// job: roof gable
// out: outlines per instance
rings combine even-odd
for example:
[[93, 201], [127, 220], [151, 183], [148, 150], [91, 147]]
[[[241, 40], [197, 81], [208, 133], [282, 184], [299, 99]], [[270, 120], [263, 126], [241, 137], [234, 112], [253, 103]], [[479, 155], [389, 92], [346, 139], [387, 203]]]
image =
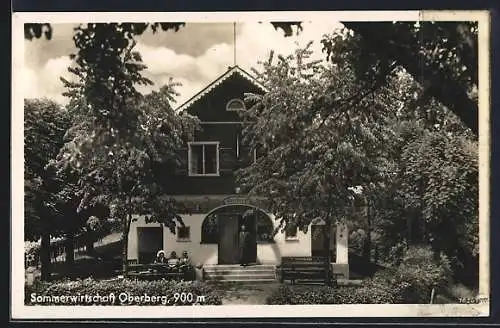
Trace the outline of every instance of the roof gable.
[[237, 75], [243, 78], [251, 83], [263, 92], [267, 92], [268, 90], [265, 86], [258, 82], [255, 77], [254, 77], [242, 69], [238, 66], [234, 66], [220, 76], [203, 89], [177, 108], [177, 111], [185, 111], [195, 103], [204, 97], [217, 87], [221, 85], [225, 81], [232, 76]]

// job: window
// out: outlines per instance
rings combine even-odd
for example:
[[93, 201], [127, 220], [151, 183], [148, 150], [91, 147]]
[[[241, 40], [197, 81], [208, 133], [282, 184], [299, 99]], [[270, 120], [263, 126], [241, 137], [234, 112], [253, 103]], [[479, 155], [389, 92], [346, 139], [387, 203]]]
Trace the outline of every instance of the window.
[[211, 214], [205, 218], [202, 224], [201, 241], [203, 243], [218, 243], [219, 241], [218, 219], [217, 215], [212, 213], [213, 214]]
[[190, 228], [189, 226], [186, 226], [182, 227], [177, 227], [177, 241], [190, 241]]
[[219, 176], [219, 142], [193, 142], [189, 143], [188, 156], [189, 176]]
[[245, 106], [244, 102], [240, 99], [232, 99], [227, 103], [226, 108], [227, 111], [243, 111], [246, 109]]
[[294, 240], [298, 239], [298, 227], [295, 225], [291, 225], [285, 228], [285, 239], [290, 240]]

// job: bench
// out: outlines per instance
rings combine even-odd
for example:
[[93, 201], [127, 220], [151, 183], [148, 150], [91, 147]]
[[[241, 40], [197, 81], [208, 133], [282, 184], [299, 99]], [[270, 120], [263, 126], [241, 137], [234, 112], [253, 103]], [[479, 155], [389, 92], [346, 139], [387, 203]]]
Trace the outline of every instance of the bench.
[[330, 265], [326, 269], [325, 264], [325, 258], [321, 257], [283, 257], [281, 263], [277, 268], [277, 272], [279, 277], [279, 281], [282, 283], [289, 280], [293, 286], [298, 281], [302, 282], [307, 281], [312, 281], [316, 282], [319, 281], [324, 282], [328, 276], [327, 282], [332, 285], [336, 284], [337, 276], [333, 274]]
[[166, 264], [129, 264], [126, 276], [132, 278], [143, 280], [157, 280], [161, 279], [184, 280], [194, 280], [194, 268], [191, 266], [180, 265], [175, 267], [170, 267]]

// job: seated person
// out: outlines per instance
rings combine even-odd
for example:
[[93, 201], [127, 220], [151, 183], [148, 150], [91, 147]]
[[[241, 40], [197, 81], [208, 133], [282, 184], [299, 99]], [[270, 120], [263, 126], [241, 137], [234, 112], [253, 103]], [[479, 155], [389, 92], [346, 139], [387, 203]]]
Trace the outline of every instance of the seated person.
[[179, 265], [180, 264], [180, 260], [177, 256], [176, 252], [174, 251], [172, 251], [170, 255], [170, 257], [167, 261], [169, 267], [175, 267]]
[[191, 265], [190, 260], [188, 254], [188, 252], [186, 251], [184, 251], [180, 260], [181, 265], [184, 266], [189, 266]]
[[163, 264], [167, 263], [167, 260], [165, 256], [165, 252], [162, 250], [158, 250], [156, 258], [154, 262], [156, 264]]

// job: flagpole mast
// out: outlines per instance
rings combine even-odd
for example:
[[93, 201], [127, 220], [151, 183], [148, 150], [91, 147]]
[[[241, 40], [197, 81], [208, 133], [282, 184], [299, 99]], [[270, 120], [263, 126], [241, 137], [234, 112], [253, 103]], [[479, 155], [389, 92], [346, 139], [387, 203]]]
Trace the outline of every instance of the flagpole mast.
[[233, 22], [233, 66], [236, 66], [236, 22]]

